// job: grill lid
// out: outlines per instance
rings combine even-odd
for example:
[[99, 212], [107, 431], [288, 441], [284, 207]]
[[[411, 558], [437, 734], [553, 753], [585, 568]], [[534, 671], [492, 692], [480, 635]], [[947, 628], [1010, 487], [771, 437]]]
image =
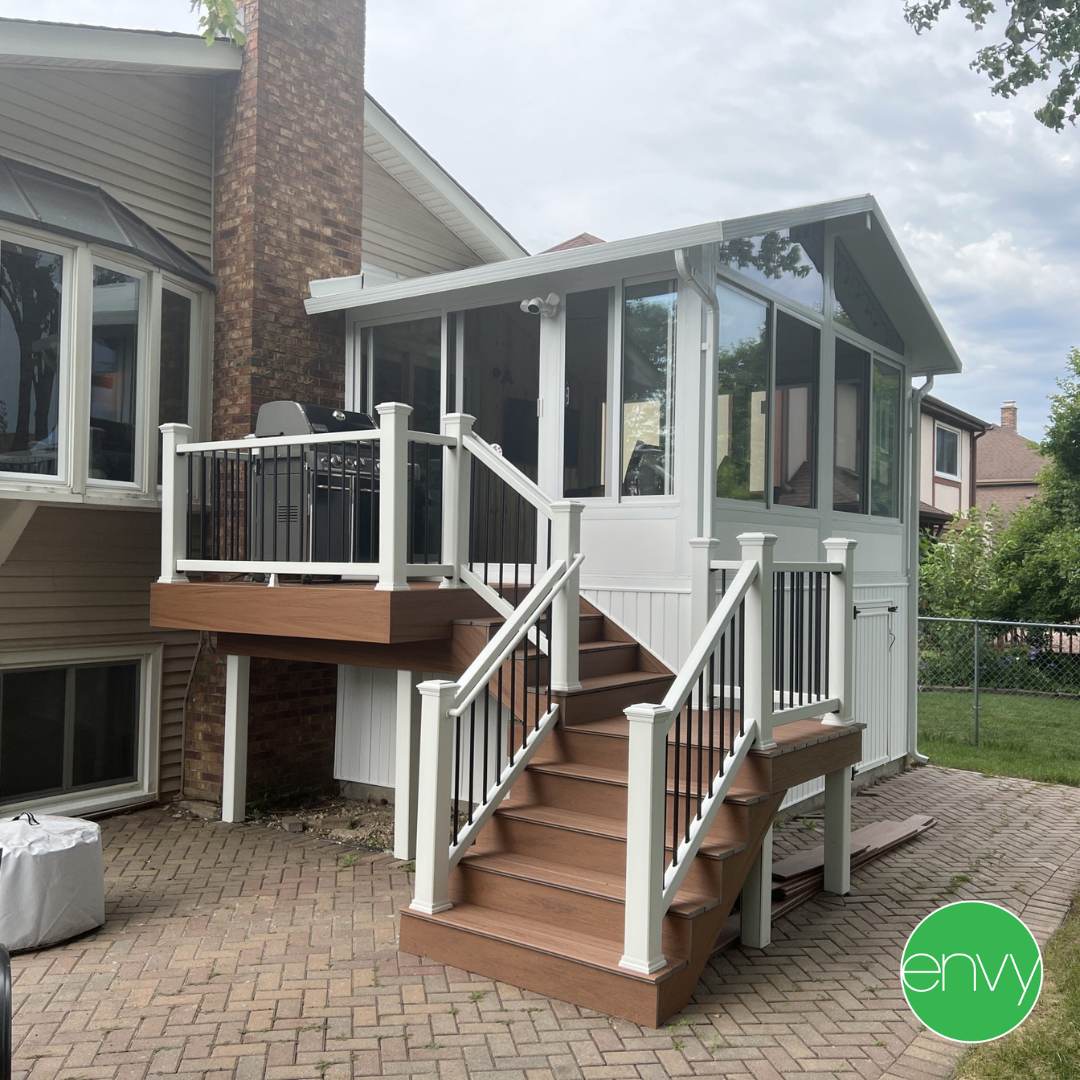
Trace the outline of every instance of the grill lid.
[[290, 401], [275, 401], [262, 404], [258, 412], [255, 430], [256, 437], [270, 437], [345, 432], [375, 429], [376, 425], [368, 414]]

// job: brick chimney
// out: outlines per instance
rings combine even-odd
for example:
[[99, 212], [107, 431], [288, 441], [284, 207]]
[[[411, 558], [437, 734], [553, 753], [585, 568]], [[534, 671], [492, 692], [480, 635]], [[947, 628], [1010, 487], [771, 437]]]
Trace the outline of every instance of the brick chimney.
[[[242, 0], [246, 40], [239, 78], [218, 80], [213, 260], [218, 284], [214, 340], [213, 437], [239, 437], [251, 431], [260, 404], [279, 397], [338, 407], [345, 403], [345, 329], [341, 313], [312, 319], [302, 308], [310, 279], [359, 273], [361, 266], [361, 213], [364, 89], [364, 0]], [[336, 703], [336, 668], [331, 665], [253, 658], [251, 673], [248, 769], [249, 798], [332, 785]], [[219, 799], [221, 790], [224, 718], [224, 657], [205, 649], [192, 682], [185, 727], [184, 790], [191, 797]]]
[[1001, 420], [1000, 424], [1001, 428], [1009, 430], [1016, 431], [1017, 427], [1017, 409], [1015, 401], [1005, 401], [1001, 408]]

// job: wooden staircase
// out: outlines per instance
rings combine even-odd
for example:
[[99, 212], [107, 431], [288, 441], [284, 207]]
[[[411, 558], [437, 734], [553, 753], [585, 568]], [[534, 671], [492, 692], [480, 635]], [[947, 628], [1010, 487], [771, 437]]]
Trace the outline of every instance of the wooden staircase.
[[[580, 691], [554, 696], [560, 706], [559, 721], [450, 877], [451, 908], [430, 916], [407, 908], [401, 912], [400, 949], [654, 1028], [687, 1004], [788, 787], [857, 762], [861, 755], [861, 727], [824, 727], [815, 719], [777, 727], [775, 750], [750, 750], [663, 923], [664, 968], [648, 976], [622, 968], [626, 855], [628, 723], [622, 710], [635, 703], [661, 701], [674, 679], [673, 673], [610, 619], [582, 600], [579, 651]], [[528, 664], [520, 653], [514, 657], [517, 692], [511, 697], [507, 675], [501, 681], [502, 698], [519, 727], [526, 694], [546, 695], [546, 662]], [[465, 621], [455, 628], [455, 651], [465, 659], [477, 655], [501, 620], [493, 618]], [[669, 783], [674, 775], [673, 747], [669, 741]], [[732, 719], [718, 712], [715, 723], [722, 726]]]

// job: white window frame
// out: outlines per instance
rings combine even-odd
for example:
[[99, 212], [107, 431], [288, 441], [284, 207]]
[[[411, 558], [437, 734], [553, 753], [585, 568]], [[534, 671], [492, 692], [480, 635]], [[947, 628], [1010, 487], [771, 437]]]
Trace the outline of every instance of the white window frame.
[[129, 644], [77, 648], [69, 647], [36, 650], [19, 653], [6, 652], [0, 662], [0, 672], [140, 661], [139, 731], [136, 755], [137, 775], [134, 781], [8, 802], [0, 805], [0, 814], [7, 815], [27, 810], [83, 814], [99, 812], [139, 802], [153, 801], [157, 797], [159, 780], [160, 709], [163, 645], [159, 643], [133, 643]]
[[[947, 424], [935, 420], [934, 437], [934, 476], [938, 478], [961, 482], [963, 467], [962, 451], [963, 447], [962, 433], [959, 429]], [[950, 473], [940, 470], [938, 466], [938, 460], [937, 433], [940, 429], [956, 436], [956, 458], [957, 470], [955, 474]]]
[[13, 487], [20, 491], [39, 489], [52, 490], [69, 486], [73, 472], [71, 458], [72, 445], [72, 386], [75, 364], [74, 345], [75, 333], [73, 302], [77, 267], [76, 248], [53, 239], [49, 234], [39, 234], [18, 229], [5, 223], [0, 229], [0, 245], [11, 244], [29, 247], [62, 257], [64, 261], [61, 284], [60, 352], [59, 361], [57, 411], [57, 471], [55, 475], [25, 473], [0, 470], [0, 486]]

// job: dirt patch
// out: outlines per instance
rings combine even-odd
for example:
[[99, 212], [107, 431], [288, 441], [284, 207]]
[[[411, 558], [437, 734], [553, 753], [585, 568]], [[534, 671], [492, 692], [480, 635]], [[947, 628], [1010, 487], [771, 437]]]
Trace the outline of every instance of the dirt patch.
[[268, 827], [290, 832], [306, 832], [318, 837], [353, 844], [377, 851], [391, 851], [394, 843], [394, 807], [385, 800], [368, 799], [364, 800], [348, 799], [339, 796], [325, 798], [286, 808], [256, 808], [249, 816], [248, 820]]

